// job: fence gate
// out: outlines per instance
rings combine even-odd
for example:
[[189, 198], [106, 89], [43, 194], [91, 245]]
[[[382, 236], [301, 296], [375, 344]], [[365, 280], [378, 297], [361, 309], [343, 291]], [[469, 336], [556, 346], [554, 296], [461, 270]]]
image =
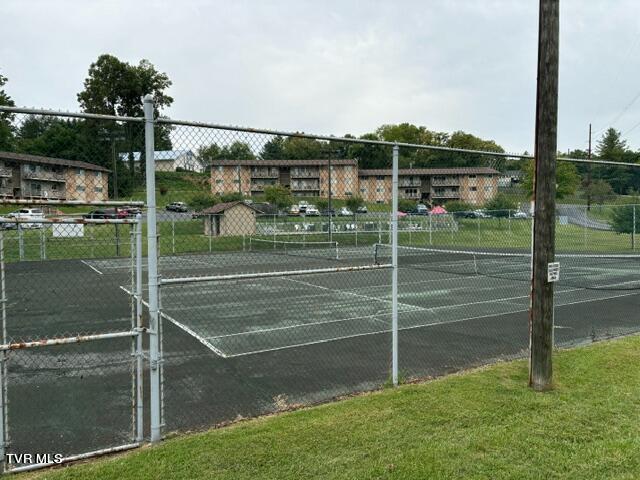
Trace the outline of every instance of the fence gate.
[[4, 471], [19, 471], [136, 446], [143, 439], [143, 376], [141, 289], [142, 285], [142, 223], [139, 217], [116, 219], [55, 218], [34, 220], [18, 216], [0, 221], [0, 275], [2, 331], [1, 360], [1, 458], [5, 458]]

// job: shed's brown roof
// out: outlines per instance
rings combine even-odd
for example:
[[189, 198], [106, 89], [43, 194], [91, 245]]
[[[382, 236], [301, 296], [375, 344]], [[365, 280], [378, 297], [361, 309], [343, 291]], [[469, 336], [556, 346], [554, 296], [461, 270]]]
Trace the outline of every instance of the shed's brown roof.
[[237, 205], [241, 204], [255, 211], [260, 211], [251, 205], [247, 204], [242, 201], [234, 201], [228, 202], [220, 203], [208, 208], [201, 211], [196, 214], [201, 215], [206, 215], [219, 214]]
[[35, 163], [42, 164], [59, 165], [98, 171], [109, 172], [110, 170], [101, 166], [87, 162], [63, 159], [29, 154], [19, 153], [0, 151], [0, 159], [9, 160], [25, 163]]

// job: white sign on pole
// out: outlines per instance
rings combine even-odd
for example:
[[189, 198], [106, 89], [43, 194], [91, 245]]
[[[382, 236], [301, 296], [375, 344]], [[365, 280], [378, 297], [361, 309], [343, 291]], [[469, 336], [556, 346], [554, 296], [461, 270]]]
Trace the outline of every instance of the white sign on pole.
[[549, 283], [556, 282], [559, 280], [560, 274], [560, 266], [559, 262], [555, 262], [553, 263], [549, 263], [548, 266], [548, 275], [547, 280]]

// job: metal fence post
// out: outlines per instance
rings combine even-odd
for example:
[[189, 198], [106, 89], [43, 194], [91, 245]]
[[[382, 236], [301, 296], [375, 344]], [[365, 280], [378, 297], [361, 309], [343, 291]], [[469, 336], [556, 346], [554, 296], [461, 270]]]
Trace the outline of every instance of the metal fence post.
[[143, 279], [142, 258], [143, 254], [142, 243], [142, 237], [143, 233], [142, 226], [142, 215], [138, 213], [135, 228], [136, 241], [135, 246], [136, 263], [135, 267], [136, 273], [135, 284], [136, 308], [136, 326], [138, 333], [136, 340], [136, 408], [137, 412], [136, 435], [136, 441], [142, 442], [144, 434], [143, 424], [144, 416], [144, 389], [143, 374], [144, 370], [143, 339], [142, 335], [143, 323], [143, 306], [142, 302], [143, 290]]
[[40, 252], [41, 260], [46, 260], [46, 225], [42, 223], [42, 227], [40, 230]]
[[[6, 450], [8, 443], [8, 414], [7, 391], [7, 351], [3, 350], [1, 356], [0, 379], [0, 463], [2, 472], [6, 472]], [[6, 345], [7, 341], [6, 318], [7, 320], [6, 307], [7, 300], [6, 295], [5, 268], [4, 231], [0, 230], [0, 298], [2, 314], [2, 343]]]
[[18, 235], [19, 251], [19, 260], [23, 262], [25, 255], [23, 230], [20, 222], [18, 220], [17, 223], [17, 231]]
[[144, 97], [145, 135], [146, 182], [147, 214], [148, 272], [149, 322], [150, 391], [150, 442], [158, 442], [161, 438], [160, 384], [159, 325], [159, 307], [158, 256], [157, 233], [157, 219], [155, 191], [154, 138], [154, 108], [153, 97], [149, 94]]
[[175, 219], [172, 215], [172, 254], [176, 255], [175, 254]]
[[432, 215], [433, 214], [429, 213], [429, 228], [428, 226], [429, 232], [429, 245], [431, 245], [433, 244], [432, 237], [432, 230], [433, 232], [432, 223]]
[[394, 386], [398, 385], [398, 164], [399, 148], [396, 144], [393, 148], [392, 173], [392, 236], [391, 240], [392, 246], [392, 382]]

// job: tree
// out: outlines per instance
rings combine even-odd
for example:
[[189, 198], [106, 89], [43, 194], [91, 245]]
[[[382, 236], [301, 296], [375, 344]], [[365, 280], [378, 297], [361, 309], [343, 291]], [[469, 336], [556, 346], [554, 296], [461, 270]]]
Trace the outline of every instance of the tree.
[[[566, 161], [558, 161], [556, 169], [556, 198], [561, 199], [567, 196], [575, 194], [577, 189], [580, 184], [580, 178], [574, 164]], [[524, 165], [523, 171], [524, 173], [522, 184], [524, 189], [531, 198], [533, 194], [534, 160], [531, 160]]]
[[278, 184], [278, 185], [269, 186], [264, 188], [265, 197], [266, 201], [271, 204], [275, 206], [280, 210], [284, 210], [291, 206], [293, 202], [293, 197], [292, 199], [291, 192], [287, 188], [283, 186]]
[[352, 212], [356, 212], [358, 208], [362, 206], [364, 204], [364, 200], [361, 197], [357, 196], [351, 196], [353, 197], [349, 197], [346, 201], [346, 205]]
[[[76, 95], [82, 111], [91, 113], [126, 116], [143, 116], [143, 107], [142, 98], [147, 94], [151, 94], [154, 99], [154, 116], [159, 116], [161, 111], [173, 103], [173, 98], [165, 92], [172, 84], [166, 73], [160, 72], [147, 60], [143, 59], [136, 65], [132, 65], [108, 54], [102, 54], [89, 68], [88, 75], [84, 82], [84, 89]], [[129, 171], [135, 175], [133, 155], [133, 151], [144, 151], [144, 137], [141, 125], [129, 122], [123, 124], [128, 150]], [[169, 149], [170, 145], [169, 133], [170, 127], [159, 125], [156, 129], [156, 150]], [[101, 128], [96, 124], [96, 128]]]
[[238, 141], [236, 141], [231, 144], [224, 146], [220, 151], [217, 158], [223, 159], [240, 160], [251, 160], [256, 158], [250, 146], [246, 143]]
[[398, 202], [398, 209], [400, 212], [404, 212], [406, 213], [411, 211], [415, 209], [416, 205], [414, 201], [407, 199], [399, 199]]
[[[13, 150], [13, 136], [14, 132], [12, 124], [13, 115], [8, 113], [0, 113], [0, 150]], [[0, 105], [9, 106], [15, 106], [13, 101], [3, 88], [8, 79], [0, 74]]]
[[328, 158], [324, 151], [324, 147], [322, 142], [313, 139], [294, 137], [287, 137], [282, 144], [282, 151], [283, 159], [315, 159]]
[[[609, 128], [597, 143], [596, 150], [599, 158], [612, 161], [626, 161], [629, 152], [627, 146], [626, 141], [622, 139], [621, 133], [613, 128]], [[619, 194], [625, 194], [631, 185], [633, 175], [629, 168], [613, 165], [599, 166], [599, 178], [606, 180], [609, 182], [615, 192]]]
[[599, 179], [591, 180], [586, 186], [583, 182], [583, 190], [588, 199], [588, 206], [590, 206], [590, 202], [593, 201], [598, 204], [602, 205], [607, 198], [613, 194], [613, 190], [611, 185], [607, 181]]
[[446, 210], [451, 213], [456, 212], [465, 212], [472, 211], [476, 208], [472, 204], [457, 200], [455, 200], [446, 202], [445, 207]]
[[621, 234], [631, 234], [631, 247], [635, 248], [635, 234], [638, 228], [637, 224], [638, 220], [638, 212], [635, 211], [640, 207], [632, 205], [627, 205], [623, 206], [620, 206], [613, 209], [611, 220], [611, 225], [614, 231]]
[[261, 158], [266, 160], [283, 159], [284, 157], [284, 138], [278, 135], [266, 143], [265, 143], [260, 154]]
[[319, 198], [316, 202], [316, 206], [320, 212], [322, 212], [328, 208], [328, 200], [324, 198]]
[[510, 211], [517, 209], [517, 203], [512, 199], [508, 196], [502, 193], [499, 193], [491, 199], [485, 203], [484, 208], [490, 212], [494, 217], [502, 218], [510, 216]]

